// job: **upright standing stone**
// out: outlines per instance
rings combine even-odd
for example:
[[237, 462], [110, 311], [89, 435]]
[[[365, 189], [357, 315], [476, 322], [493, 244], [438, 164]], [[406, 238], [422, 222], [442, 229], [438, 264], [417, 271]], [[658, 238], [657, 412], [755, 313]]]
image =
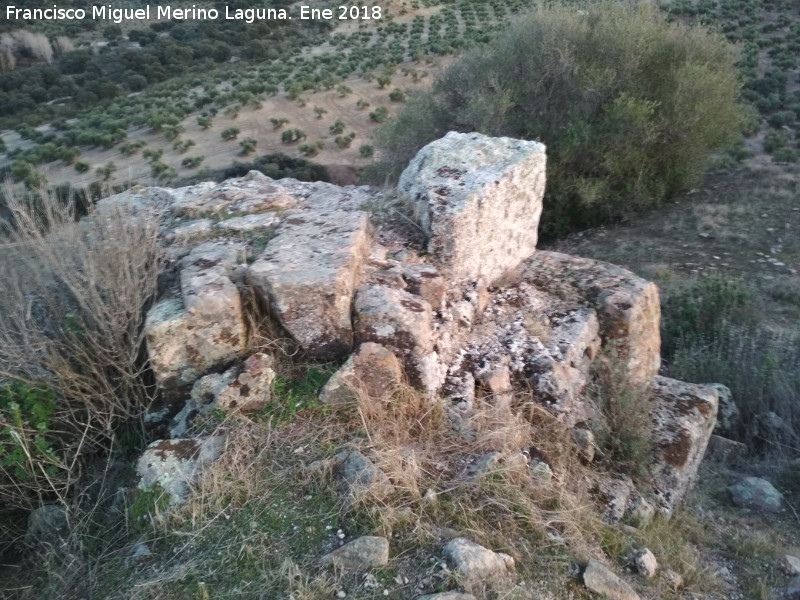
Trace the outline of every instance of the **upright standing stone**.
[[430, 143], [420, 150], [400, 177], [397, 189], [408, 201], [416, 219], [428, 237], [428, 250], [434, 261], [451, 283], [459, 284], [483, 279], [489, 283], [494, 282], [535, 252], [545, 184], [545, 146], [541, 143], [507, 138], [494, 138], [475, 133], [464, 134], [450, 131], [445, 137]]

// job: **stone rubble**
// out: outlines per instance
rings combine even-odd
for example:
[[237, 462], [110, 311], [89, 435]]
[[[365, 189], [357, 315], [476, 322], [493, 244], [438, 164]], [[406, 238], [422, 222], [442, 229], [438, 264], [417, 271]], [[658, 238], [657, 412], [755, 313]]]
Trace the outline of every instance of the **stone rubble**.
[[[163, 394], [186, 400], [183, 410], [171, 424], [173, 439], [159, 441], [143, 455], [142, 482], [164, 481], [176, 498], [185, 492], [210, 441], [184, 441], [194, 416], [216, 407], [229, 411], [259, 410], [270, 399], [275, 369], [266, 355], [247, 358], [251, 304], [263, 305], [311, 361], [346, 361], [321, 392], [322, 403], [352, 403], [355, 391], [388, 403], [397, 386], [407, 384], [445, 402], [455, 430], [470, 438], [469, 418], [478, 401], [513, 409], [517, 391], [528, 391], [560, 422], [580, 459], [590, 466], [597, 450], [590, 427], [599, 411], [587, 393], [594, 361], [612, 353], [623, 360], [631, 386], [650, 391], [647, 407], [656, 448], [649, 489], [637, 492], [623, 479], [604, 484], [608, 519], [644, 527], [656, 508], [668, 516], [690, 489], [722, 405], [726, 429], [737, 421], [726, 389], [684, 383], [657, 376], [660, 365], [660, 308], [657, 286], [616, 265], [535, 249], [545, 181], [545, 147], [538, 143], [453, 132], [422, 149], [400, 178], [397, 197], [363, 186], [339, 187], [321, 182], [277, 181], [254, 171], [241, 178], [178, 189], [136, 188], [102, 202], [103, 211], [122, 203], [163, 212], [163, 235], [170, 263], [156, 302], [148, 311], [145, 329], [150, 367]], [[362, 453], [350, 451], [307, 467], [333, 473], [349, 506], [368, 493], [379, 499], [393, 490], [389, 478]], [[548, 461], [522, 461], [521, 466], [535, 480], [558, 482]], [[170, 454], [167, 478], [151, 469]], [[176, 459], [169, 444], [189, 448]], [[424, 236], [408, 222], [415, 219]]]

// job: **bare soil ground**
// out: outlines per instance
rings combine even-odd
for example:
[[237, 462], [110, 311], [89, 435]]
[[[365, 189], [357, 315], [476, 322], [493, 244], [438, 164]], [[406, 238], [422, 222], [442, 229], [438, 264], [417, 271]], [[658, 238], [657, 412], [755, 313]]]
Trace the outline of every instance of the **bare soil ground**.
[[[369, 82], [361, 78], [352, 78], [342, 82], [353, 91], [344, 97], [334, 89], [317, 92], [305, 92], [299, 100], [292, 100], [282, 94], [268, 98], [259, 109], [244, 107], [235, 119], [218, 113], [209, 129], [203, 130], [197, 123], [195, 114], [181, 122], [186, 131], [178, 139], [194, 140], [196, 145], [184, 153], [177, 152], [161, 133], [143, 129], [131, 132], [129, 141], [144, 140], [150, 149], [164, 149], [163, 162], [176, 169], [179, 178], [189, 177], [198, 170], [181, 167], [181, 160], [191, 156], [205, 156], [200, 168], [222, 169], [238, 161], [246, 162], [259, 155], [277, 153], [299, 156], [298, 145], [323, 140], [326, 147], [310, 160], [333, 168], [334, 173], [342, 172], [341, 166], [360, 167], [373, 159], [359, 157], [359, 146], [372, 143], [371, 134], [378, 125], [368, 114], [380, 106], [385, 106], [392, 115], [402, 103], [390, 101], [389, 94], [395, 88], [411, 91], [429, 86], [440, 63], [431, 64], [410, 63], [399, 66], [391, 84], [382, 89], [375, 81]], [[98, 179], [95, 170], [111, 161], [118, 167], [110, 183], [115, 184], [133, 181], [143, 184], [154, 182], [148, 161], [143, 158], [140, 151], [132, 156], [123, 156], [118, 146], [107, 150], [93, 149], [84, 151], [79, 159], [91, 165], [90, 171], [80, 174], [59, 160], [40, 167], [50, 182], [68, 182], [74, 186], [83, 187]], [[349, 148], [337, 148], [329, 128], [338, 118], [346, 123], [345, 134], [355, 132], [356, 136]], [[302, 129], [308, 138], [298, 143], [286, 144], [281, 142], [281, 134], [285, 129]], [[251, 157], [241, 156], [239, 142], [249, 136], [259, 142]], [[406, 67], [430, 73], [414, 82], [411, 76], [403, 76], [401, 70]], [[235, 140], [224, 141], [219, 134], [230, 127], [237, 127], [240, 132]], [[288, 118], [289, 122], [278, 130], [271, 125], [270, 118]], [[318, 106], [327, 111], [318, 119], [314, 109]], [[335, 181], [342, 184], [353, 183], [352, 170], [344, 170], [351, 173], [348, 181]], [[359, 99], [370, 104], [364, 108], [357, 107]]]

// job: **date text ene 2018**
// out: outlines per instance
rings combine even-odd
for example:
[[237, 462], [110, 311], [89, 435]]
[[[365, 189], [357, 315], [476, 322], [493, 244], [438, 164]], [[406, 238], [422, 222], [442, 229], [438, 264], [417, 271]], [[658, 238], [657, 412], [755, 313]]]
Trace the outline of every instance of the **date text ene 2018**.
[[329, 20], [335, 19], [342, 20], [369, 20], [382, 18], [382, 8], [378, 6], [339, 6], [334, 9], [326, 9], [312, 8], [308, 6], [300, 6], [300, 19]]

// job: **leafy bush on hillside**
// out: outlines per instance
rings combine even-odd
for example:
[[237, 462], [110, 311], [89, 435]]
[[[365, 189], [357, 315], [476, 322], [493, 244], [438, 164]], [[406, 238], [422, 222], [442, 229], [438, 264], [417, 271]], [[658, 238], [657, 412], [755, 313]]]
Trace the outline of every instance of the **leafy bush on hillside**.
[[409, 100], [398, 116], [381, 129], [379, 136], [390, 164], [405, 165], [420, 147], [452, 130], [540, 140], [548, 146], [548, 181], [542, 225], [543, 234], [559, 234], [577, 226], [587, 226], [634, 209], [652, 206], [700, 178], [708, 154], [731, 143], [738, 135], [742, 121], [734, 53], [729, 43], [701, 28], [668, 23], [656, 8], [606, 0], [578, 9], [574, 6], [540, 8], [519, 19], [502, 37], [461, 57], [440, 76], [431, 90]]
[[215, 179], [219, 181], [230, 178], [244, 176], [251, 170], [257, 170], [274, 179], [278, 179], [290, 177], [303, 181], [320, 181], [329, 182], [330, 178], [325, 167], [301, 158], [296, 158], [280, 153], [259, 156], [250, 163], [234, 162], [234, 165], [221, 172]]
[[717, 277], [705, 276], [684, 289], [669, 294], [663, 302], [662, 347], [665, 365], [670, 376], [699, 383], [720, 382], [728, 386], [741, 413], [741, 421], [736, 436], [745, 441], [752, 442], [752, 436], [761, 434], [753, 429], [756, 416], [770, 411], [775, 413], [796, 430], [800, 430], [800, 341], [758, 322], [757, 308], [753, 295], [741, 281]]

